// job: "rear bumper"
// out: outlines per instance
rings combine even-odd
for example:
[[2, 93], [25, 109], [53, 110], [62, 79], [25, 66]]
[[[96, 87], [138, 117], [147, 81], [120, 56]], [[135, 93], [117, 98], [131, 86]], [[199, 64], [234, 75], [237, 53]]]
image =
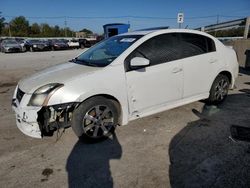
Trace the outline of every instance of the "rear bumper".
[[16, 124], [20, 131], [26, 135], [27, 135], [34, 138], [42, 138], [41, 133], [38, 122], [37, 121], [37, 112], [42, 108], [38, 107], [29, 107], [21, 108], [18, 101], [15, 99], [13, 99], [12, 103], [12, 107], [15, 113], [16, 119]]

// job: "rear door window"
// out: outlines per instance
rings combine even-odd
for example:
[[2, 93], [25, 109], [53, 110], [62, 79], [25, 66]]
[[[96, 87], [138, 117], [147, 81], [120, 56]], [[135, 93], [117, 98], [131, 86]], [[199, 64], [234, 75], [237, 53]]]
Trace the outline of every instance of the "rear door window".
[[196, 34], [188, 33], [180, 33], [180, 43], [182, 47], [182, 58], [184, 58], [194, 56], [211, 52], [215, 51], [215, 45], [213, 40], [205, 36]]

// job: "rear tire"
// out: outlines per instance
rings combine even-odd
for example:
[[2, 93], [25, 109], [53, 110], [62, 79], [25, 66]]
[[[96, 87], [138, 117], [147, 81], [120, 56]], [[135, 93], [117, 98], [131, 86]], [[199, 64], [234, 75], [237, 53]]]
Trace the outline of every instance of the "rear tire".
[[80, 138], [86, 139], [90, 141], [98, 141], [103, 140], [107, 138], [112, 134], [113, 134], [117, 124], [118, 124], [119, 112], [115, 101], [99, 96], [101, 97], [94, 97], [89, 99], [84, 102], [74, 110], [73, 114], [72, 123], [72, 128], [76, 135]]
[[219, 74], [214, 81], [210, 90], [210, 94], [208, 100], [207, 98], [206, 103], [211, 105], [216, 105], [222, 103], [226, 98], [228, 93], [230, 82], [228, 77], [224, 75], [220, 74]]

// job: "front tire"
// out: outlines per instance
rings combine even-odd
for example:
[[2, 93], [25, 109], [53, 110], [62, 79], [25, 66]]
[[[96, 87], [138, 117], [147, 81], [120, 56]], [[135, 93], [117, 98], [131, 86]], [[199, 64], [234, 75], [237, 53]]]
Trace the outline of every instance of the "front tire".
[[226, 99], [228, 92], [230, 84], [229, 78], [227, 76], [220, 74], [219, 74], [214, 81], [210, 90], [210, 94], [208, 99], [207, 99], [206, 103], [211, 104], [212, 104], [216, 105], [221, 103]]
[[72, 128], [76, 135], [80, 138], [88, 139], [93, 141], [102, 140], [109, 137], [114, 131], [118, 123], [119, 113], [117, 106], [115, 101], [108, 99], [104, 97], [94, 97], [89, 99], [84, 102], [74, 110], [73, 114], [72, 123]]
[[1, 48], [1, 52], [4, 53], [6, 53], [6, 50], [3, 48]]

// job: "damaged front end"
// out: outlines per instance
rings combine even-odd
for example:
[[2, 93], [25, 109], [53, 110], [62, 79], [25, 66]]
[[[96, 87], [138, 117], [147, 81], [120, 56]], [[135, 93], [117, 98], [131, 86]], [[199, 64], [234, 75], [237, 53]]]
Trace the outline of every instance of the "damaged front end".
[[73, 111], [79, 103], [75, 102], [71, 103], [67, 103], [49, 106], [44, 106], [37, 112], [38, 116], [37, 115], [37, 120], [41, 133], [41, 137], [46, 136], [53, 136], [53, 135], [55, 131], [59, 131], [59, 129], [64, 128], [64, 129], [70, 127], [73, 113]]
[[[12, 101], [12, 107], [15, 113], [17, 126], [21, 132], [25, 133], [24, 134], [34, 138], [41, 138], [44, 136], [52, 136], [55, 131], [59, 131], [60, 128], [66, 128], [71, 126], [72, 114], [75, 109], [79, 103], [77, 102], [64, 103], [55, 105], [48, 105], [45, 103], [51, 95], [52, 90], [49, 94], [34, 94], [35, 92], [32, 94], [27, 93], [22, 90], [17, 86], [14, 93]], [[43, 100], [36, 100], [41, 98], [43, 96]], [[39, 88], [44, 90], [44, 86]], [[37, 95], [37, 99], [33, 96]], [[44, 103], [41, 106], [40, 103]], [[54, 88], [53, 92], [56, 89]]]

